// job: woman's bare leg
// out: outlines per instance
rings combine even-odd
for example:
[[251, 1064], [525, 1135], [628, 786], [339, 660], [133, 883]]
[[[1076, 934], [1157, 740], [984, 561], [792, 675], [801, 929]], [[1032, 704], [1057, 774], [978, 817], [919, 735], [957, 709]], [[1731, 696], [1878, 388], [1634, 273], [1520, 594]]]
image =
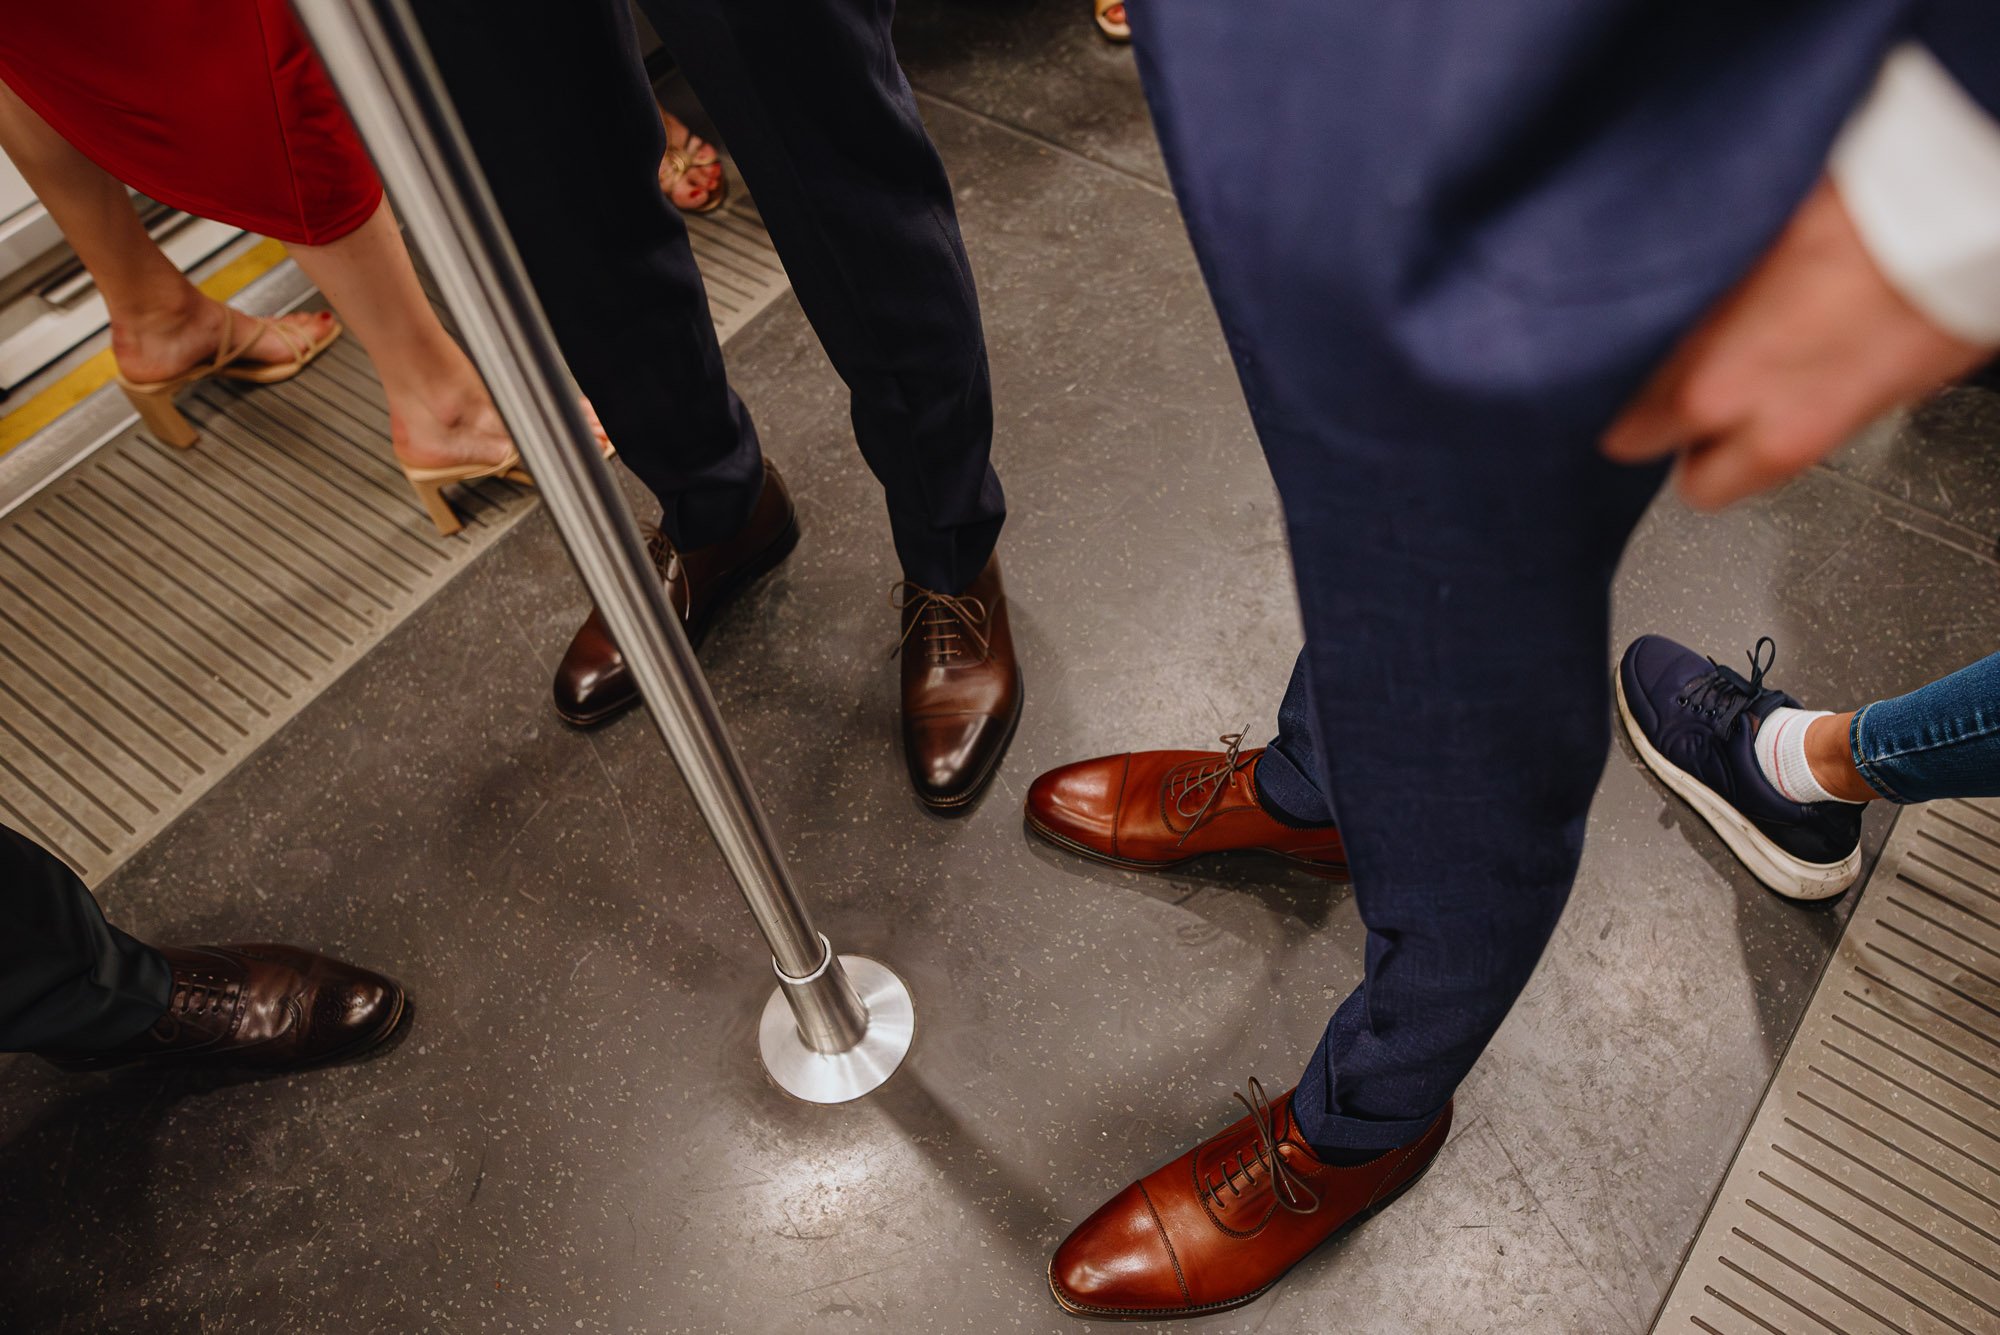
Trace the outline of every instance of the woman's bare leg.
[[430, 468], [501, 461], [512, 447], [509, 435], [469, 357], [443, 327], [423, 291], [386, 200], [372, 217], [356, 230], [325, 246], [290, 246], [290, 252], [369, 353], [384, 386], [390, 409], [392, 441], [399, 459], [409, 466]]
[[[113, 350], [122, 371], [133, 380], [168, 379], [210, 359], [230, 333], [230, 311], [192, 284], [159, 249], [140, 221], [124, 186], [72, 146], [9, 89], [0, 84], [0, 144], [69, 241], [107, 305]], [[286, 362], [296, 354], [284, 337], [268, 332], [244, 351], [247, 359]], [[332, 318], [323, 312], [289, 318], [313, 339], [323, 336]]]
[[[383, 383], [390, 411], [392, 443], [401, 462], [415, 469], [498, 463], [512, 450], [510, 437], [470, 360], [443, 327], [423, 292], [386, 201], [360, 228], [324, 246], [292, 245], [289, 251], [368, 352]], [[231, 311], [196, 288], [159, 249], [138, 219], [125, 187], [75, 148], [5, 86], [0, 84], [0, 145], [35, 190], [90, 273], [110, 314], [113, 350], [123, 374], [140, 381], [170, 378], [212, 358], [230, 332]], [[247, 359], [283, 362], [297, 355], [290, 342], [269, 332], [246, 349]], [[318, 339], [333, 317], [322, 312], [284, 317]]]

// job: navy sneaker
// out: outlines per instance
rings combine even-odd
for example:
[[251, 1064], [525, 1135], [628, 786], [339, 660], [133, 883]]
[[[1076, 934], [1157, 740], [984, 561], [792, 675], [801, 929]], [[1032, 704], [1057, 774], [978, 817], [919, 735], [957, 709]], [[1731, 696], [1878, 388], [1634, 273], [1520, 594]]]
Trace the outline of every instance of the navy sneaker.
[[1778, 707], [1800, 707], [1791, 696], [1762, 684], [1775, 656], [1774, 641], [1762, 637], [1750, 656], [1751, 674], [1748, 678], [1664, 637], [1649, 634], [1634, 641], [1624, 653], [1616, 678], [1617, 705], [1634, 745], [1650, 770], [1698, 812], [1759, 881], [1780, 894], [1800, 900], [1823, 900], [1842, 894], [1859, 875], [1862, 806], [1835, 802], [1801, 804], [1790, 801], [1764, 776], [1754, 752], [1755, 730]]

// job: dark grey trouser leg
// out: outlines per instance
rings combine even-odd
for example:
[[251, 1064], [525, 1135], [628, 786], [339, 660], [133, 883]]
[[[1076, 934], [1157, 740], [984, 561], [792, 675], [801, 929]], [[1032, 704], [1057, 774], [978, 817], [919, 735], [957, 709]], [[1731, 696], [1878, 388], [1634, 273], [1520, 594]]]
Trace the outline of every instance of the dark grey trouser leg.
[[106, 922], [83, 881], [62, 861], [22, 835], [0, 825], [0, 1051], [87, 1051], [115, 1046], [145, 1030], [163, 1013], [170, 996], [171, 970], [160, 954]]

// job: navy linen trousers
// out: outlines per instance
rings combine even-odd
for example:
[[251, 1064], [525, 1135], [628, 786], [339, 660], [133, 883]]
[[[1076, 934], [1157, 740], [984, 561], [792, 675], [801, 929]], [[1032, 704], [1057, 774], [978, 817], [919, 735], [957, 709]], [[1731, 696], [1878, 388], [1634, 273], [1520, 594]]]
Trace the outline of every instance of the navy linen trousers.
[[1281, 497], [1307, 639], [1292, 697], [1309, 730], [1286, 751], [1305, 755], [1323, 806], [1342, 826], [1367, 939], [1364, 980], [1335, 1013], [1292, 1103], [1309, 1142], [1351, 1150], [1410, 1140], [1453, 1094], [1527, 982], [1564, 908], [1609, 742], [1609, 588], [1624, 544], [1664, 473], [1611, 466], [1595, 450], [1600, 432], [1678, 337], [1767, 247], [1822, 171], [1831, 142], [1910, 15], [1892, 0], [1770, 5], [1652, 0], [1424, 0], [1388, 5], [1301, 0], [1148, 0], [1133, 17], [1142, 75], [1181, 205]]

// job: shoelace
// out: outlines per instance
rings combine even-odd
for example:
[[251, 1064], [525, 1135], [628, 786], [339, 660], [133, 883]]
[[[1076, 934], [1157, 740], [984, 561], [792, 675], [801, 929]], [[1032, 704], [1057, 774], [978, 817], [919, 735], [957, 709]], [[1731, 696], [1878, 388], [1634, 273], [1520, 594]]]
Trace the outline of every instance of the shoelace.
[[1287, 1164], [1279, 1152], [1269, 1100], [1259, 1080], [1253, 1076], [1247, 1082], [1248, 1097], [1240, 1091], [1233, 1096], [1246, 1107], [1258, 1136], [1258, 1142], [1236, 1153], [1234, 1165], [1226, 1157], [1223, 1162], [1224, 1178], [1221, 1184], [1211, 1180], [1205, 1182], [1210, 1197], [1223, 1206], [1219, 1191], [1226, 1185], [1234, 1198], [1243, 1195], [1235, 1182], [1240, 1172], [1246, 1187], [1255, 1187], [1255, 1167], [1262, 1165], [1270, 1176], [1275, 1198], [1281, 1207], [1295, 1214], [1311, 1214], [1319, 1208], [1321, 1201], [1298, 1173]]
[[232, 983], [205, 982], [190, 978], [176, 980], [173, 985], [168, 1006], [149, 1031], [160, 1038], [169, 1040], [178, 1034], [186, 1020], [225, 1012], [235, 1004], [237, 986]]
[[[1173, 793], [1175, 812], [1190, 823], [1176, 842], [1177, 848], [1202, 824], [1227, 788], [1227, 778], [1246, 763], [1239, 760], [1245, 731], [1241, 730], [1235, 733], [1222, 735], [1218, 738], [1227, 748], [1220, 765], [1174, 779], [1177, 791]], [[1205, 799], [1194, 812], [1187, 809], [1188, 800], [1205, 786], [1212, 784]]]
[[891, 585], [889, 603], [900, 612], [915, 609], [903, 633], [888, 655], [893, 658], [921, 625], [924, 629], [925, 651], [934, 662], [946, 662], [964, 652], [960, 646], [961, 639], [970, 639], [981, 659], [987, 658], [990, 647], [986, 628], [990, 612], [978, 597], [946, 595], [906, 580]]
[[677, 550], [663, 530], [654, 529], [647, 536], [646, 542], [649, 558], [664, 580], [671, 582], [680, 559]]
[[1763, 680], [1775, 661], [1775, 642], [1770, 636], [1761, 637], [1748, 655], [1752, 673], [1747, 679], [1739, 672], [1710, 660], [1713, 671], [1689, 683], [1677, 701], [1681, 706], [1716, 720], [1719, 731], [1726, 736], [1742, 713], [1764, 693]]
[[171, 1012], [181, 1016], [197, 1016], [220, 1012], [231, 1003], [234, 990], [232, 985], [187, 980], [176, 983], [170, 1002]]

